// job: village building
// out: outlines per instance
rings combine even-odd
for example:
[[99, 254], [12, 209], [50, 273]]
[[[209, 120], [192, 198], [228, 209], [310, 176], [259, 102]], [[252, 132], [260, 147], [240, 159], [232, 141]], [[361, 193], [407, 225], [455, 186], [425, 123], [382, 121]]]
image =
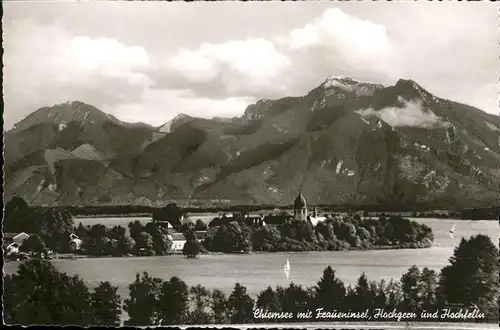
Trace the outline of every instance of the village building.
[[295, 220], [306, 221], [308, 216], [307, 205], [306, 200], [300, 191], [299, 194], [296, 198], [293, 205], [294, 211], [294, 218]]
[[19, 254], [19, 249], [22, 245], [24, 241], [30, 237], [30, 235], [24, 232], [20, 232], [22, 233], [4, 233], [3, 237], [4, 243], [4, 250], [7, 256], [8, 255], [15, 254]]
[[317, 207], [314, 207], [312, 216], [309, 217], [309, 219], [313, 225], [314, 226], [316, 226], [319, 222], [327, 220], [326, 219], [326, 217], [319, 214], [317, 210]]
[[183, 233], [170, 233], [168, 236], [168, 238], [172, 241], [172, 245], [171, 250], [175, 252], [182, 252], [184, 245], [187, 242]]
[[83, 244], [83, 240], [82, 240], [76, 235], [72, 233], [72, 234], [69, 235], [70, 243], [70, 247], [72, 251], [77, 251], [81, 250]]
[[326, 216], [320, 216], [317, 210], [317, 207], [314, 207], [312, 214], [308, 214], [307, 202], [304, 196], [299, 191], [299, 195], [296, 198], [294, 202], [294, 219], [301, 221], [311, 221], [314, 227], [321, 221], [326, 221]]

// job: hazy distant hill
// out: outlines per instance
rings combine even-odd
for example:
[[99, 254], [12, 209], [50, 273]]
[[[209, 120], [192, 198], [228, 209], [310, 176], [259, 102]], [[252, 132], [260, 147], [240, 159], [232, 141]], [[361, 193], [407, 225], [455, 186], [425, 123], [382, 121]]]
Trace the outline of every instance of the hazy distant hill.
[[169, 200], [227, 200], [238, 203], [290, 204], [300, 188], [310, 203], [362, 205], [419, 206], [446, 208], [490, 205], [496, 202], [500, 170], [500, 117], [488, 114], [473, 107], [436, 97], [411, 80], [400, 80], [393, 86], [388, 87], [356, 81], [347, 77], [330, 77], [304, 96], [261, 101], [249, 106], [241, 118], [224, 119], [204, 119], [181, 115], [157, 129], [144, 124], [127, 124], [83, 102], [73, 102], [39, 109], [15, 125], [13, 129], [5, 134], [5, 191], [7, 200], [16, 194], [35, 204], [165, 203]]

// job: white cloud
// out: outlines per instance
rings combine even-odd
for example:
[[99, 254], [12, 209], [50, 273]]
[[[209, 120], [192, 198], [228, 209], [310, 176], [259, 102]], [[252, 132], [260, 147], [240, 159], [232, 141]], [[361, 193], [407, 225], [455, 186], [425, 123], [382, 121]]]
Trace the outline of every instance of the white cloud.
[[68, 100], [81, 100], [98, 105], [104, 98], [109, 102], [137, 96], [145, 86], [152, 84], [151, 80], [140, 72], [150, 65], [148, 56], [144, 49], [138, 46], [126, 46], [111, 38], [92, 38], [71, 35], [61, 25], [40, 25], [30, 20], [20, 20], [4, 34], [4, 76], [5, 80], [4, 93], [8, 111], [5, 117], [7, 123], [23, 119], [16, 116], [18, 112], [33, 111], [40, 107]]
[[150, 64], [148, 56], [144, 48], [137, 46], [127, 46], [123, 45], [116, 40], [108, 38], [93, 39], [79, 36], [80, 37], [73, 37], [69, 42], [69, 46], [65, 58], [71, 60], [68, 64], [80, 70], [115, 77], [128, 79], [133, 83], [148, 84], [149, 82], [146, 77], [134, 71], [148, 68]]
[[208, 88], [208, 92], [216, 93], [215, 88], [224, 89], [218, 93], [225, 96], [238, 95], [250, 95], [258, 98], [269, 97], [281, 97], [306, 93], [330, 75], [345, 74], [352, 75], [362, 80], [372, 80], [377, 76], [384, 75], [391, 59], [391, 46], [384, 26], [351, 16], [336, 8], [324, 10], [323, 14], [304, 26], [295, 29], [284, 35], [214, 43], [204, 43], [193, 49], [180, 49], [177, 54], [168, 58], [166, 63], [167, 79], [171, 80], [168, 86], [174, 88], [176, 83], [182, 88], [186, 87], [186, 82], [192, 83], [192, 88], [203, 95], [207, 89], [207, 83], [218, 87]]
[[390, 50], [388, 38], [386, 32], [386, 28], [382, 25], [350, 16], [337, 8], [331, 8], [324, 11], [323, 15], [312, 22], [301, 28], [295, 29], [290, 33], [288, 37], [282, 40], [292, 49], [313, 47], [318, 46], [324, 46], [341, 49], [347, 54], [358, 56], [380, 56], [381, 53], [386, 53]]
[[[140, 4], [122, 4], [109, 14], [111, 4], [83, 7], [79, 4], [26, 5], [6, 4], [8, 15], [4, 15], [4, 93], [5, 105], [4, 120], [7, 128], [37, 108], [69, 100], [80, 100], [109, 111], [121, 118], [159, 124], [182, 111], [197, 116], [233, 116], [242, 114], [249, 99], [275, 98], [305, 94], [330, 76], [345, 75], [359, 80], [390, 85], [401, 77], [415, 80], [436, 96], [463, 102], [497, 114], [498, 92], [497, 73], [490, 68], [500, 65], [494, 51], [497, 46], [496, 34], [491, 26], [496, 20], [495, 14], [489, 14], [491, 5], [478, 5], [465, 9], [461, 4], [435, 5], [409, 4], [378, 6], [360, 4], [336, 3], [335, 8], [329, 8], [327, 3], [305, 3], [298, 9], [290, 9], [292, 5], [266, 5], [266, 11], [259, 5], [242, 5], [221, 3], [208, 17], [202, 4], [176, 7], [175, 13], [154, 7], [146, 9]], [[468, 21], [467, 25], [456, 27], [456, 21]], [[91, 18], [109, 16], [114, 24], [109, 24], [109, 20]], [[200, 23], [201, 28], [192, 30], [193, 22]], [[162, 23], [159, 19], [168, 14], [170, 18]], [[160, 31], [182, 31], [178, 33], [161, 33]], [[391, 111], [381, 112], [389, 119]], [[145, 15], [136, 15], [138, 9]], [[55, 21], [64, 23], [46, 25]], [[28, 16], [38, 20], [26, 20]], [[192, 90], [188, 96], [184, 90]]]
[[219, 44], [203, 43], [196, 50], [181, 49], [178, 53], [167, 60], [167, 70], [180, 74], [186, 79], [194, 83], [205, 83], [220, 78], [228, 90], [238, 90], [248, 88], [260, 87], [264, 88], [269, 86], [269, 81], [277, 76], [291, 65], [290, 59], [284, 54], [280, 53], [271, 41], [262, 39], [249, 39], [241, 41], [231, 41]]
[[377, 117], [393, 127], [416, 127], [425, 128], [448, 127], [449, 123], [445, 121], [434, 113], [429, 109], [423, 109], [421, 101], [409, 101], [399, 98], [399, 102], [404, 105], [401, 107], [387, 107], [380, 110], [375, 110], [371, 108], [355, 111], [360, 115], [364, 117]]

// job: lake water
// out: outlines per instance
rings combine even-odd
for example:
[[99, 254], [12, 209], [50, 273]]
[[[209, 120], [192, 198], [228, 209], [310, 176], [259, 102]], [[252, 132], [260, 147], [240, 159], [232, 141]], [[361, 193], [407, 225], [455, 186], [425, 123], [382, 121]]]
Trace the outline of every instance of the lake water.
[[[74, 260], [53, 260], [54, 265], [60, 270], [71, 275], [78, 274], [92, 289], [102, 281], [109, 281], [119, 287], [119, 294], [123, 297], [128, 296], [128, 285], [134, 281], [136, 273], [147, 271], [150, 275], [166, 279], [177, 275], [189, 285], [200, 284], [208, 288], [219, 288], [229, 294], [237, 281], [247, 287], [249, 294], [256, 295], [268, 286], [287, 285], [291, 281], [306, 286], [314, 285], [320, 278], [325, 267], [329, 265], [335, 269], [338, 277], [348, 284], [353, 284], [364, 271], [370, 280], [397, 279], [413, 265], [430, 268], [438, 271], [448, 264], [448, 258], [453, 254], [453, 250], [463, 237], [479, 234], [488, 234], [496, 244], [500, 237], [498, 221], [460, 221], [437, 219], [411, 219], [420, 223], [424, 223], [431, 227], [435, 236], [434, 247], [425, 249], [323, 252], [279, 253], [268, 253], [241, 255], [227, 255], [221, 254], [203, 255], [196, 259], [187, 259], [179, 255], [154, 257], [102, 258], [94, 258]], [[127, 224], [136, 218], [101, 218], [102, 223]], [[4, 274], [10, 274], [17, 271], [19, 262], [10, 262], [4, 265]], [[286, 258], [290, 259], [291, 269], [290, 281], [288, 280], [282, 270]], [[448, 232], [455, 222], [456, 226], [454, 241], [449, 237]], [[97, 219], [80, 219], [87, 224]], [[141, 222], [150, 220], [142, 217]]]

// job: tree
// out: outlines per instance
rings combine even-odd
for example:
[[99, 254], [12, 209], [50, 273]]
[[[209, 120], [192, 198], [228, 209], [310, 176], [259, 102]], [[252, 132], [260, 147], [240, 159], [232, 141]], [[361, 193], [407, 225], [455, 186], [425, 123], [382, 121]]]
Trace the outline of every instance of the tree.
[[134, 221], [129, 223], [128, 226], [131, 238], [135, 240], [136, 240], [140, 233], [144, 231], [144, 230], [143, 226], [141, 222], [137, 220]]
[[246, 288], [239, 283], [236, 283], [234, 288], [228, 300], [227, 305], [229, 310], [229, 314], [230, 322], [234, 324], [251, 323], [253, 319], [253, 307], [254, 303], [252, 299], [246, 292]]
[[60, 211], [50, 208], [34, 209], [32, 217], [35, 219], [36, 226], [32, 232], [38, 233], [46, 244], [48, 248], [54, 251], [62, 253], [68, 252], [70, 251], [69, 240], [69, 236], [73, 231], [74, 224], [72, 216], [68, 211]]
[[116, 248], [116, 252], [118, 256], [122, 256], [130, 254], [133, 252], [135, 244], [137, 244], [135, 242], [130, 236], [126, 235], [123, 239], [119, 240]]
[[419, 270], [417, 266], [412, 266], [406, 273], [402, 275], [401, 281], [403, 293], [403, 305], [406, 311], [411, 311], [415, 312], [420, 310], [421, 304], [421, 297], [422, 293], [420, 290], [420, 279], [421, 275]]
[[201, 246], [194, 231], [190, 228], [185, 226], [184, 230], [184, 234], [186, 241], [183, 247], [183, 255], [190, 258], [194, 258], [200, 253], [201, 247]]
[[269, 285], [268, 288], [260, 293], [257, 299], [257, 300], [256, 304], [257, 308], [273, 312], [279, 312], [281, 311], [281, 307], [279, 299], [277, 294]]
[[39, 235], [35, 234], [30, 236], [30, 237], [23, 241], [22, 245], [20, 246], [20, 250], [24, 252], [29, 252], [39, 258], [44, 254], [48, 251], [47, 250], [45, 244]]
[[82, 222], [79, 222], [78, 226], [74, 228], [74, 232], [76, 235], [77, 236], [83, 239], [88, 236], [88, 232], [90, 231], [90, 226], [83, 226]]
[[194, 307], [189, 313], [189, 324], [210, 324], [215, 322], [214, 317], [211, 309], [212, 301], [212, 296], [210, 291], [201, 285], [196, 285], [198, 286], [191, 287], [189, 291], [189, 305]]
[[308, 291], [301, 287], [303, 286], [293, 284], [292, 282], [287, 288], [278, 287], [276, 291], [282, 310], [284, 311], [293, 313], [296, 316], [300, 312], [305, 312], [309, 307], [310, 303], [312, 303], [312, 298]]
[[166, 255], [171, 249], [173, 243], [168, 236], [168, 229], [159, 225], [155, 223], [150, 222], [142, 229], [146, 232], [152, 236], [153, 242], [153, 246], [155, 251], [155, 255]]
[[217, 229], [210, 229], [209, 233], [205, 239], [204, 244], [207, 249], [211, 251], [229, 253], [237, 251], [250, 251], [252, 247], [250, 239], [250, 233], [246, 226], [241, 226], [235, 220], [226, 226], [222, 225]]
[[3, 231], [6, 232], [33, 232], [34, 222], [33, 222], [28, 204], [21, 197], [15, 196], [10, 201], [6, 203], [5, 207], [3, 225]]
[[187, 323], [188, 317], [188, 309], [189, 296], [188, 287], [186, 283], [177, 277], [173, 277], [168, 281], [164, 282], [161, 288], [158, 303], [159, 325], [168, 325], [183, 324]]
[[329, 241], [335, 238], [334, 229], [332, 224], [322, 221], [320, 223], [319, 221], [315, 228], [315, 231], [323, 236], [325, 240]]
[[491, 319], [498, 319], [499, 274], [499, 267], [498, 263], [499, 253], [498, 248], [494, 245], [489, 237], [485, 235], [471, 236], [468, 240], [463, 239], [455, 250], [453, 256], [449, 258], [450, 264], [442, 269], [439, 281], [440, 291], [445, 300], [448, 304], [462, 304], [466, 306], [476, 306]]
[[77, 276], [71, 277], [56, 270], [54, 266], [48, 261], [40, 259], [33, 259], [22, 263], [19, 267], [18, 273], [11, 276], [6, 276], [4, 284], [4, 318], [6, 323], [13, 324], [30, 325], [34, 324], [41, 325], [70, 325], [89, 326], [92, 321], [90, 294], [86, 284]]
[[281, 237], [279, 233], [276, 229], [265, 226], [255, 229], [251, 235], [252, 249], [256, 251], [272, 251], [277, 244], [278, 244]]
[[184, 255], [189, 258], [194, 258], [199, 254], [201, 249], [199, 241], [195, 239], [189, 239], [191, 240], [187, 240], [183, 247], [183, 255]]
[[108, 251], [107, 243], [108, 239], [107, 234], [108, 230], [107, 227], [101, 224], [96, 224], [91, 227], [85, 240], [84, 239], [83, 247], [88, 254], [96, 256], [106, 255]]
[[357, 283], [354, 289], [355, 296], [356, 306], [358, 310], [363, 310], [372, 306], [376, 295], [375, 292], [372, 291], [365, 273], [361, 273], [363, 274], [358, 278]]
[[129, 285], [129, 297], [124, 302], [124, 310], [128, 313], [129, 319], [125, 323], [126, 325], [135, 326], [159, 325], [158, 304], [162, 283], [162, 279], [150, 277], [148, 273], [144, 272], [141, 277], [139, 273], [136, 276], [135, 282]]
[[155, 209], [152, 215], [154, 223], [159, 221], [163, 222], [167, 221], [171, 224], [173, 228], [178, 228], [182, 226], [181, 217], [182, 213], [179, 207], [175, 203], [171, 203], [160, 209]]
[[92, 324], [95, 325], [120, 326], [120, 318], [122, 310], [121, 305], [121, 298], [117, 293], [118, 287], [112, 285], [108, 281], [104, 282], [101, 282], [91, 295], [91, 303], [93, 315]]
[[136, 237], [135, 242], [136, 242], [135, 249], [139, 255], [147, 256], [151, 256], [155, 254], [155, 251], [153, 243], [153, 239], [151, 235], [146, 232], [142, 232]]
[[422, 303], [421, 307], [424, 309], [429, 309], [433, 307], [437, 306], [438, 302], [437, 295], [438, 287], [437, 289], [438, 283], [438, 277], [436, 272], [425, 267], [422, 271], [420, 281], [421, 299]]
[[107, 235], [110, 237], [113, 244], [113, 249], [112, 254], [116, 256], [122, 256], [127, 255], [132, 253], [135, 243], [131, 237], [127, 233], [126, 229], [121, 226], [114, 226], [109, 230]]
[[386, 297], [386, 301], [387, 303], [386, 308], [391, 310], [401, 305], [403, 300], [403, 293], [399, 281], [395, 281], [391, 279], [387, 285], [385, 286], [384, 291]]
[[323, 307], [327, 310], [332, 310], [340, 308], [343, 305], [346, 293], [346, 289], [344, 283], [335, 276], [335, 271], [329, 266], [324, 270], [322, 279], [317, 283], [316, 290], [316, 302], [318, 307]]
[[213, 312], [213, 316], [215, 324], [226, 324], [230, 322], [230, 316], [228, 312], [228, 303], [227, 299], [225, 295], [222, 291], [218, 289], [214, 289], [212, 292], [211, 308]]
[[206, 231], [207, 229], [207, 225], [200, 219], [199, 218], [196, 222], [195, 226], [195, 230], [198, 231]]

